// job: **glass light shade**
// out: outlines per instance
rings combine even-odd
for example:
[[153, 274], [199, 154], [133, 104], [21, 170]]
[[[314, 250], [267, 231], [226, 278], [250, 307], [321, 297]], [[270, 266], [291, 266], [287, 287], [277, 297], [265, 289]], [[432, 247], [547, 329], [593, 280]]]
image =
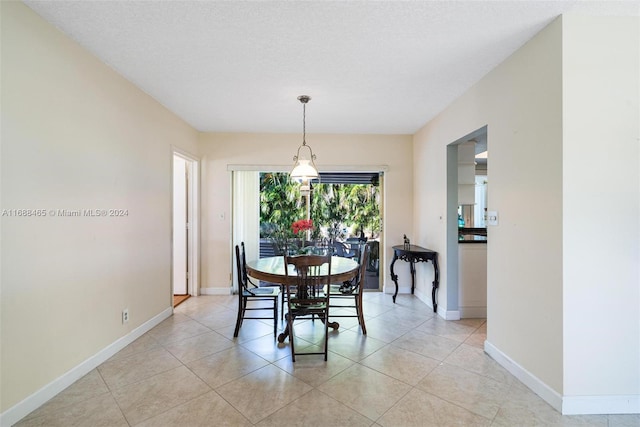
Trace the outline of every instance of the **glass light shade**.
[[308, 181], [318, 177], [318, 172], [316, 168], [311, 164], [310, 165], [310, 160], [303, 159], [299, 159], [294, 166], [294, 167], [290, 174], [291, 178], [301, 181]]
[[308, 181], [302, 181], [301, 185], [300, 186], [300, 194], [303, 196], [309, 196], [311, 191], [310, 186]]

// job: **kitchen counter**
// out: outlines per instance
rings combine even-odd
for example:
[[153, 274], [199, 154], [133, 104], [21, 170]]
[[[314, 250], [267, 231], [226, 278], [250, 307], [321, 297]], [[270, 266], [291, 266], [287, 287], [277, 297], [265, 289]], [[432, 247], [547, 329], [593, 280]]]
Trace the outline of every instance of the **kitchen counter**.
[[487, 237], [485, 236], [465, 236], [457, 241], [459, 242], [457, 243], [464, 244], [473, 244], [482, 243], [486, 244], [487, 242]]
[[466, 244], [471, 243], [487, 243], [487, 232], [486, 228], [459, 228], [459, 238], [458, 242]]

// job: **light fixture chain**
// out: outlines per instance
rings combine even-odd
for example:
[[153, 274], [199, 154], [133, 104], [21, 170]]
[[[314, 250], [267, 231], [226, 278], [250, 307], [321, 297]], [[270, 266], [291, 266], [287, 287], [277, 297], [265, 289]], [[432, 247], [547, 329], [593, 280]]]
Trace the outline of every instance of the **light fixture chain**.
[[306, 103], [303, 103], [303, 145], [306, 145]]

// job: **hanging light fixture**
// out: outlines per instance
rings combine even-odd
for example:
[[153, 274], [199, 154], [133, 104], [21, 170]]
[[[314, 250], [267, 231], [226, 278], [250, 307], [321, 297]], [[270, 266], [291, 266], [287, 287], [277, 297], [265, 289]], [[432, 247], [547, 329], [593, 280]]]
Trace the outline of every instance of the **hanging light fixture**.
[[[314, 162], [316, 158], [310, 146], [306, 144], [306, 105], [311, 98], [305, 95], [302, 95], [297, 98], [303, 105], [303, 140], [302, 145], [298, 148], [297, 153], [293, 158], [294, 162], [293, 168], [290, 174], [291, 178], [301, 183], [300, 192], [304, 195], [309, 195], [310, 189], [310, 181], [313, 179], [318, 178], [319, 174]], [[308, 150], [308, 157], [301, 157], [300, 149], [304, 149]]]

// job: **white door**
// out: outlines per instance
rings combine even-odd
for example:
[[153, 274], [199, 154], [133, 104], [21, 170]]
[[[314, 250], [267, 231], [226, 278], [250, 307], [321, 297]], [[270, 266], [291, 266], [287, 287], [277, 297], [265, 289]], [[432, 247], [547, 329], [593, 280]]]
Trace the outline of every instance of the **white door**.
[[188, 208], [189, 204], [188, 198], [189, 190], [189, 170], [187, 160], [180, 156], [174, 154], [173, 163], [173, 295], [188, 295], [189, 261], [189, 232], [188, 216], [189, 212]]

